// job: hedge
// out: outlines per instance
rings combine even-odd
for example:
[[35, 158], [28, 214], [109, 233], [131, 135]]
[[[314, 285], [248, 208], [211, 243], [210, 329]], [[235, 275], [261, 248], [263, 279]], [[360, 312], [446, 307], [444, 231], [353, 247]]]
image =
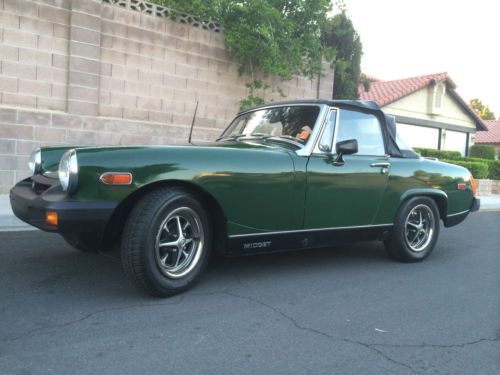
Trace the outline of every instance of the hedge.
[[462, 159], [462, 156], [460, 152], [456, 151], [449, 151], [439, 150], [424, 148], [414, 148], [414, 150], [424, 157], [432, 157], [440, 159], [454, 160], [458, 160]]
[[496, 180], [500, 180], [500, 160], [488, 160], [489, 168], [489, 174], [488, 178]]
[[470, 154], [473, 158], [474, 157], [491, 160], [495, 160], [495, 149], [493, 146], [485, 145], [475, 144], [470, 147]]
[[488, 178], [489, 172], [489, 167], [487, 163], [475, 162], [466, 161], [450, 160], [441, 160], [443, 161], [452, 164], [458, 165], [467, 168], [476, 179], [481, 179]]
[[492, 161], [490, 160], [484, 159], [475, 157], [463, 157], [459, 160], [464, 161], [477, 162], [488, 163]]
[[[475, 157], [462, 157], [460, 153], [456, 151], [448, 151], [423, 148], [414, 148], [414, 150], [424, 157], [433, 157], [449, 163], [463, 166], [470, 170], [474, 177], [481, 178], [487, 178], [496, 180], [500, 180], [500, 160], [493, 160]], [[478, 167], [474, 165], [479, 163], [486, 165], [486, 175], [483, 166]]]
[[485, 163], [488, 167], [488, 174], [487, 178], [496, 180], [500, 180], [500, 160], [491, 160], [478, 158], [470, 157], [464, 157], [459, 161], [470, 162], [474, 162]]

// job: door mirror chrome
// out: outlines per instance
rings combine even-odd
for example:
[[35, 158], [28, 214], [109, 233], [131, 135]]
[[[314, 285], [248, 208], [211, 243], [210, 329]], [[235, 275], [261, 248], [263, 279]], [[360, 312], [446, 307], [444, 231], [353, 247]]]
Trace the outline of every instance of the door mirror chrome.
[[336, 152], [337, 156], [334, 162], [334, 165], [339, 166], [344, 164], [343, 155], [345, 155], [354, 154], [358, 152], [358, 143], [356, 139], [350, 139], [348, 140], [347, 140], [336, 143]]

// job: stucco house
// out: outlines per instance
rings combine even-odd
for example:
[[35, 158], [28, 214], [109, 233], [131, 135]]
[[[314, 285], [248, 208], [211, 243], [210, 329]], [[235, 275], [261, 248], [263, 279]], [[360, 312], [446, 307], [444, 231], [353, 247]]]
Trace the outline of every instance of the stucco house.
[[495, 147], [496, 153], [496, 158], [500, 160], [500, 120], [485, 120], [484, 122], [487, 128], [487, 131], [481, 131], [477, 132], [475, 142], [478, 144], [492, 145], [491, 146]]
[[411, 147], [423, 147], [437, 149], [459, 151], [463, 155], [468, 155], [469, 146], [474, 143], [476, 131], [487, 130], [484, 123], [459, 95], [456, 91], [456, 85], [446, 73], [434, 74], [390, 81], [384, 81], [366, 76], [370, 84], [360, 84], [358, 88], [360, 99], [372, 100], [378, 103], [386, 113], [395, 116], [398, 132]]

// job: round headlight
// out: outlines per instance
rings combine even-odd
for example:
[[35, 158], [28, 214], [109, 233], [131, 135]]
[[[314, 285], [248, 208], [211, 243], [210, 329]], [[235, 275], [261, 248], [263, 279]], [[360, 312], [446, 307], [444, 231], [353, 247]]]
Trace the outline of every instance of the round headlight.
[[32, 152], [29, 162], [29, 168], [33, 174], [37, 174], [40, 173], [41, 169], [41, 151], [39, 148]]
[[77, 183], [78, 171], [78, 167], [76, 151], [72, 149], [64, 153], [60, 160], [58, 173], [61, 186], [63, 190], [69, 193], [73, 191], [76, 187]]

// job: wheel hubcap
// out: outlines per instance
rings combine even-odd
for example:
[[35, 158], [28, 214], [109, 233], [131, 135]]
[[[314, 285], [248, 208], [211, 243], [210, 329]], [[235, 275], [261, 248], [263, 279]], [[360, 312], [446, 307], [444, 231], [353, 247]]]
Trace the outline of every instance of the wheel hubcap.
[[432, 211], [428, 206], [421, 204], [423, 205], [418, 205], [411, 210], [406, 219], [405, 224], [405, 240], [410, 249], [415, 252], [421, 252], [427, 247], [433, 238], [434, 228], [434, 216]]
[[187, 207], [181, 207], [170, 212], [160, 225], [156, 238], [155, 248], [156, 262], [161, 272], [168, 277], [173, 278], [180, 278], [188, 274], [198, 263], [203, 252], [204, 234], [200, 219], [196, 212]]

